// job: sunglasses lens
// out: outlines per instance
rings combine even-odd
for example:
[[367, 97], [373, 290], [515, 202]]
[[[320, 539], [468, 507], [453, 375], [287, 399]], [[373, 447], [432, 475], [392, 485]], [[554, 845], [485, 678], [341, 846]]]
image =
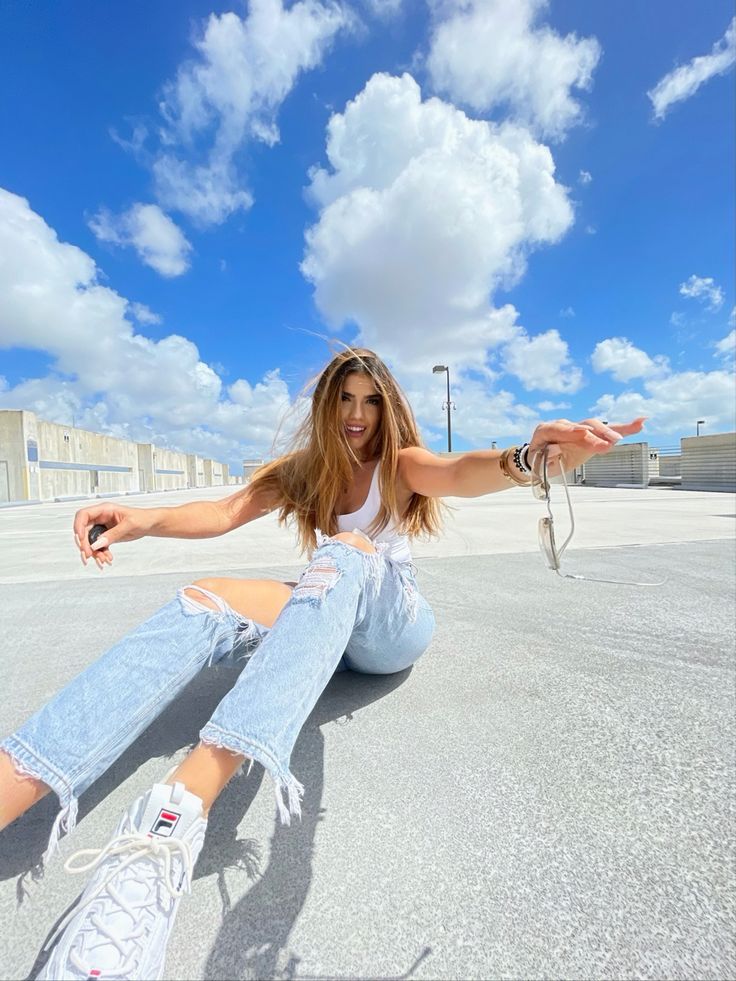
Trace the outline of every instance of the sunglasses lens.
[[552, 522], [549, 517], [544, 517], [539, 519], [538, 528], [538, 538], [540, 549], [545, 558], [550, 569], [554, 570], [560, 567], [556, 555], [556, 551], [554, 539], [554, 532]]

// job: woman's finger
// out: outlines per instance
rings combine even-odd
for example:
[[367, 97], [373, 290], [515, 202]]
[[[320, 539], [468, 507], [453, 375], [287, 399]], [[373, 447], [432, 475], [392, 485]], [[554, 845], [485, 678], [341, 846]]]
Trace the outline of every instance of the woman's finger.
[[109, 548], [102, 548], [93, 552], [95, 559], [99, 558], [104, 564], [109, 564]]
[[73, 530], [75, 534], [81, 541], [85, 541], [87, 535], [95, 522], [93, 515], [88, 510], [83, 510], [78, 512], [73, 523]]
[[640, 417], [630, 423], [620, 424], [619, 423], [611, 424], [611, 427], [621, 434], [622, 436], [631, 435], [641, 431], [646, 417]]
[[569, 440], [587, 434], [591, 429], [590, 425], [570, 423], [566, 421], [560, 421], [558, 422], [542, 423], [535, 430], [532, 442], [535, 446], [540, 444], [554, 442], [558, 440]]
[[609, 443], [614, 444], [621, 438], [621, 434], [611, 426], [601, 422], [595, 421], [591, 423], [592, 431], [595, 436], [608, 442]]
[[573, 443], [577, 445], [591, 445], [601, 443], [609, 444], [620, 438], [618, 434], [607, 434], [606, 427], [598, 426], [591, 424], [579, 424], [569, 429], [560, 429], [549, 433], [549, 441], [555, 441]]

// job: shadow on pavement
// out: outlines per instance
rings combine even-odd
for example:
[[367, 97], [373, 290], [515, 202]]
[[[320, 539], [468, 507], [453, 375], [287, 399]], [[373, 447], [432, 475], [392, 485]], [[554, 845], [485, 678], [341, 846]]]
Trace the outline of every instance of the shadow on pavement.
[[[316, 826], [321, 818], [320, 804], [324, 779], [324, 739], [320, 727], [331, 722], [339, 724], [350, 722], [353, 713], [390, 693], [409, 677], [412, 668], [392, 675], [370, 676], [347, 671], [334, 676], [302, 729], [292, 755], [292, 770], [306, 787], [301, 820], [282, 828], [274, 808], [275, 832], [268, 865], [261, 873], [259, 852], [255, 840], [238, 838], [238, 828], [263, 782], [265, 770], [255, 763], [249, 778], [244, 770], [230, 782], [211, 812], [205, 844], [195, 870], [194, 879], [216, 874], [223, 907], [223, 923], [218, 940], [208, 961], [207, 978], [273, 977], [279, 953], [283, 950], [305, 900], [311, 881], [311, 860]], [[92, 811], [115, 788], [152, 757], [171, 757], [182, 748], [196, 743], [199, 730], [237, 677], [232, 669], [215, 667], [197, 676], [185, 690], [80, 799], [79, 820]], [[0, 880], [19, 875], [18, 896], [22, 903], [25, 873], [40, 876], [40, 862], [59, 803], [51, 794], [3, 832], [3, 853], [0, 859]], [[256, 884], [234, 908], [231, 903], [225, 874], [228, 869], [242, 871]], [[52, 937], [66, 910], [51, 928], [28, 977], [35, 977], [48, 959]]]
[[[284, 827], [276, 820], [268, 865], [245, 896], [233, 907], [227, 901], [223, 905], [223, 922], [206, 964], [205, 976], [213, 981], [224, 979], [293, 977], [294, 958], [290, 958], [291, 968], [285, 971], [279, 960], [310, 889], [312, 878], [312, 858], [316, 828], [324, 813], [321, 805], [324, 783], [324, 737], [320, 727], [330, 722], [350, 722], [353, 713], [389, 693], [405, 681], [411, 672], [411, 668], [393, 675], [374, 676], [345, 672], [334, 677], [303, 728], [292, 755], [292, 770], [305, 787], [301, 820]], [[222, 860], [230, 853], [243, 812], [242, 801], [233, 807], [231, 786], [227, 790], [228, 801], [218, 800], [218, 823], [225, 818], [229, 831], [224, 849], [216, 831], [212, 839], [218, 875], [223, 875]], [[206, 874], [203, 859], [208, 846], [207, 841], [198, 865], [198, 875]]]

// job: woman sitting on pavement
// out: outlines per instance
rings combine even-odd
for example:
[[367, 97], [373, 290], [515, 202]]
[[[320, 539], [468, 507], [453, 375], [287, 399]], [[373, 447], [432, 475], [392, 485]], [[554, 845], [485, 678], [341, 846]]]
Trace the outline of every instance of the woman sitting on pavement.
[[[48, 857], [62, 830], [73, 831], [79, 795], [97, 779], [208, 663], [246, 664], [200, 733], [200, 744], [164, 779], [127, 808], [110, 840], [85, 867], [96, 868], [41, 974], [48, 979], [102, 977], [147, 979], [161, 976], [168, 939], [181, 896], [190, 890], [193, 868], [203, 844], [208, 813], [226, 784], [247, 759], [259, 761], [273, 777], [281, 822], [299, 815], [303, 788], [290, 770], [291, 751], [304, 723], [333, 674], [341, 669], [382, 675], [405, 670], [426, 650], [434, 630], [433, 612], [418, 590], [411, 561], [410, 538], [439, 531], [442, 496], [476, 497], [530, 482], [530, 459], [545, 446], [558, 445], [566, 471], [613, 447], [621, 437], [640, 432], [643, 420], [613, 427], [597, 420], [543, 422], [519, 451], [479, 450], [444, 459], [423, 448], [410, 407], [386, 365], [370, 350], [349, 348], [331, 360], [315, 385], [309, 416], [296, 437], [293, 450], [257, 471], [249, 485], [220, 501], [141, 510], [107, 502], [84, 508], [75, 516], [74, 529], [83, 561], [94, 559], [100, 568], [112, 562], [112, 545], [146, 536], [200, 538], [219, 536], [273, 511], [294, 523], [300, 545], [312, 556], [298, 583], [212, 578], [197, 580], [75, 678], [0, 747], [0, 829], [9, 824], [50, 791], [57, 793], [62, 809], [52, 829]], [[98, 523], [108, 528], [91, 547], [88, 532]]]

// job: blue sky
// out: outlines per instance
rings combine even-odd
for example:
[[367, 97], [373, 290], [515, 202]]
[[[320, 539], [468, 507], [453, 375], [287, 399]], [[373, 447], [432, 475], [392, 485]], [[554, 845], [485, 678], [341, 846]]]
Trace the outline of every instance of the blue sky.
[[542, 418], [650, 418], [645, 435], [653, 445], [673, 446], [705, 418], [704, 433], [734, 429], [734, 30], [731, 4], [624, 0], [613, 4], [530, 0], [320, 2], [231, 4], [139, 2], [111, 6], [77, 0], [45, 5], [9, 2], [0, 11], [0, 408], [28, 408], [46, 419], [216, 457], [237, 468], [244, 457], [268, 455], [275, 429], [299, 416], [299, 390], [330, 355], [325, 338], [363, 341], [387, 358], [408, 393], [430, 448], [444, 448], [443, 380], [430, 370], [439, 361], [452, 369], [455, 449], [520, 442]]

